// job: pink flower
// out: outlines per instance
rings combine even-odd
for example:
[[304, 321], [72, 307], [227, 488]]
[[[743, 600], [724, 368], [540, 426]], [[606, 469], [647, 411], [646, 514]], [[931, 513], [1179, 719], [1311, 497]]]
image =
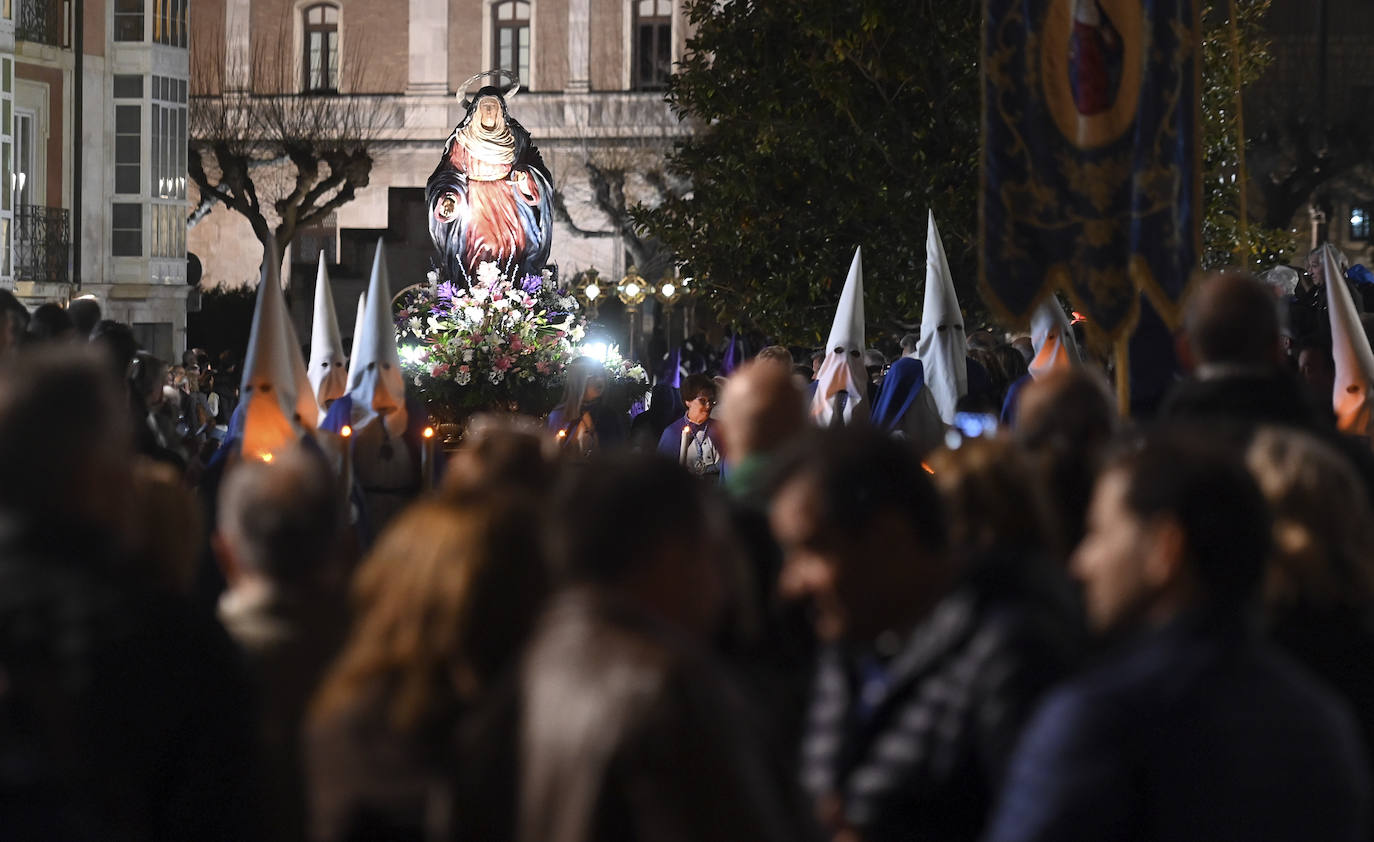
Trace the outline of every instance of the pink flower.
[[536, 370], [541, 374], [548, 374], [551, 365], [546, 361], [542, 361], [536, 362]]
[[436, 378], [441, 376], [450, 369], [450, 365], [446, 363], [440, 363], [431, 368], [430, 375]]
[[459, 367], [459, 371], [462, 373], [470, 373], [470, 366], [465, 364]]
[[493, 368], [500, 371], [504, 371], [510, 368], [512, 360], [509, 356], [501, 355], [493, 359]]
[[518, 352], [522, 350], [524, 346], [519, 336], [513, 335], [508, 338], [508, 344], [512, 352]]

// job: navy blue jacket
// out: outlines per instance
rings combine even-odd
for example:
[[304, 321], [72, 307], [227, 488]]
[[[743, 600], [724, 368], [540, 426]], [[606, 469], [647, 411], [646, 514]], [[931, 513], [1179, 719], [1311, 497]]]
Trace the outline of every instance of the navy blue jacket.
[[988, 839], [997, 842], [1099, 840], [1225, 841], [1318, 840], [1332, 842], [1368, 840], [1369, 779], [1360, 741], [1348, 710], [1312, 678], [1237, 622], [1226, 624], [1187, 618], [1146, 634], [1110, 663], [1062, 686], [1046, 698], [1019, 744]]

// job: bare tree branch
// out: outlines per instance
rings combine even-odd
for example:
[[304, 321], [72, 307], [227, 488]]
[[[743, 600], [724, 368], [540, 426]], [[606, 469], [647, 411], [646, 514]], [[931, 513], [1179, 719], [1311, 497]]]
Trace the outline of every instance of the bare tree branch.
[[[301, 228], [317, 224], [367, 186], [383, 130], [393, 122], [394, 112], [384, 107], [383, 97], [368, 94], [370, 64], [365, 55], [349, 54], [342, 63], [345, 74], [334, 91], [297, 92], [299, 69], [270, 37], [254, 37], [246, 67], [236, 67], [228, 52], [226, 38], [213, 32], [198, 41], [192, 56], [189, 115], [190, 142], [189, 171], [201, 197], [188, 220], [202, 220], [216, 202], [245, 217], [264, 246], [265, 257], [280, 260]], [[226, 79], [251, 78], [252, 91], [229, 90]], [[284, 17], [277, 31], [290, 31], [290, 21]], [[268, 256], [266, 247], [275, 236], [276, 253]]]

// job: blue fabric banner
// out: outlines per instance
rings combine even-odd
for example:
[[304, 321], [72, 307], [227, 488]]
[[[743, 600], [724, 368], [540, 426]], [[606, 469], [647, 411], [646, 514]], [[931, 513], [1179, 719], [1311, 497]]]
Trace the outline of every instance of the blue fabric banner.
[[1090, 340], [1117, 343], [1131, 332], [1139, 315], [1142, 292], [1169, 324], [1177, 323], [1179, 305], [1200, 258], [1201, 156], [1199, 105], [1201, 57], [1198, 0], [985, 0], [983, 67], [984, 128], [980, 206], [980, 286], [990, 308], [1009, 323], [1024, 324], [1040, 299], [1056, 290], [1068, 295], [1076, 309], [1087, 316]]

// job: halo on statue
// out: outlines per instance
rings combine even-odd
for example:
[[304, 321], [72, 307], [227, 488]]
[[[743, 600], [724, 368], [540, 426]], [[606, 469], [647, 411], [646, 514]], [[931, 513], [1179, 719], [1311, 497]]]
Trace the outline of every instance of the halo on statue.
[[474, 75], [465, 81], [459, 90], [457, 96], [463, 103], [465, 108], [470, 108], [472, 103], [468, 96], [468, 91], [474, 82], [483, 79], [490, 78], [498, 87], [503, 77], [511, 82], [510, 86], [502, 95], [504, 99], [509, 100], [519, 92], [521, 85], [518, 75], [512, 71], [504, 69], [496, 69]]

